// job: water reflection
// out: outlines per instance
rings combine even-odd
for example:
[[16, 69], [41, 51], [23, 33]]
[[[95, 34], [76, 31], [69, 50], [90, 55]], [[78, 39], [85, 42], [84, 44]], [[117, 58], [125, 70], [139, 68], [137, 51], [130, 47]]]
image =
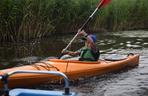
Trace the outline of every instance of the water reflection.
[[[45, 39], [40, 42], [31, 43], [23, 44], [4, 44], [0, 46], [0, 55], [1, 69], [4, 68], [15, 66], [17, 63], [21, 63], [25, 64], [29, 63], [29, 64], [35, 61], [51, 56], [59, 56], [60, 52], [69, 42], [72, 39], [73, 35], [65, 35], [63, 36], [58, 36], [50, 37]], [[108, 52], [108, 50], [110, 51], [118, 49], [140, 49], [147, 48], [148, 46], [148, 39], [146, 38], [148, 35], [146, 31], [136, 31], [128, 32], [130, 31], [126, 31], [124, 32], [115, 32], [101, 33], [97, 33], [97, 39], [98, 37], [97, 44], [96, 42], [98, 48], [102, 51], [102, 50]], [[83, 46], [81, 42], [78, 42], [79, 40], [80, 39], [76, 39], [70, 48], [70, 50], [76, 50]]]

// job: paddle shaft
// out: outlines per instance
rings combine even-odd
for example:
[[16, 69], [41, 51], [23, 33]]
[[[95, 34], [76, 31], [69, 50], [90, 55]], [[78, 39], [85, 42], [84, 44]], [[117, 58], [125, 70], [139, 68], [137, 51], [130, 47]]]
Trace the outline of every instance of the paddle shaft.
[[[67, 50], [69, 47], [79, 34], [79, 32], [83, 30], [92, 18], [94, 15], [98, 10], [99, 9], [103, 6], [104, 6], [111, 0], [101, 0], [101, 1], [98, 5], [94, 11], [85, 22], [80, 29], [81, 30], [77, 32], [77, 33], [72, 39], [69, 43], [64, 49], [65, 50]], [[63, 54], [62, 54], [58, 57], [60, 58]]]
[[82, 31], [92, 18], [95, 13], [97, 12], [98, 8], [95, 9], [95, 10], [91, 15], [82, 26], [80, 29], [81, 30], [77, 32], [77, 33], [69, 43], [64, 49], [65, 50], [67, 50], [69, 47], [79, 34], [80, 31]]
[[[67, 50], [72, 43], [77, 37], [78, 36], [80, 31], [82, 31], [92, 18], [95, 13], [97, 12], [98, 8], [99, 7], [97, 7], [87, 20], [85, 22], [80, 29], [81, 30], [77, 32], [77, 33], [72, 39], [69, 43], [64, 49], [65, 50]], [[59, 57], [59, 60], [63, 55], [62, 53]]]

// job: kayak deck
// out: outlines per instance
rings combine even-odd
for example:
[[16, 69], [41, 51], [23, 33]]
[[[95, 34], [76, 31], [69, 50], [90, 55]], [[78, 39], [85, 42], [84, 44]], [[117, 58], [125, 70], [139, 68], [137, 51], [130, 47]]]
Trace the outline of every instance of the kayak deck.
[[[121, 70], [128, 67], [133, 67], [138, 66], [139, 62], [139, 55], [128, 55], [126, 59], [117, 61], [113, 61], [99, 60], [95, 62], [82, 61], [72, 60], [65, 60], [55, 59], [51, 59], [47, 61], [44, 61], [30, 65], [23, 66], [17, 67], [12, 68], [8, 69], [1, 70], [0, 73], [1, 75], [5, 73], [12, 72], [10, 71], [23, 70], [27, 70], [44, 71], [59, 71], [67, 75], [70, 80], [75, 80], [79, 78], [83, 78], [104, 74], [110, 72]], [[49, 75], [31, 74], [17, 74], [10, 77], [10, 79], [9, 86], [16, 87], [16, 86], [20, 87], [20, 86], [22, 87], [34, 85], [49, 81]], [[62, 78], [54, 76], [50, 75], [52, 76], [50, 76], [52, 80], [62, 80]], [[26, 82], [26, 84], [22, 84], [22, 82]], [[0, 88], [1, 86], [1, 81], [0, 83]]]

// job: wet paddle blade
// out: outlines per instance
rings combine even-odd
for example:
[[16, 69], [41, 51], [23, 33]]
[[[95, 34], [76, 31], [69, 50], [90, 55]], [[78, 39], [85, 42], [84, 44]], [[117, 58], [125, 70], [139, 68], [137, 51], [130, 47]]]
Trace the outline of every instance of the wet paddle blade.
[[108, 4], [111, 0], [101, 0], [97, 7], [99, 8], [103, 7]]

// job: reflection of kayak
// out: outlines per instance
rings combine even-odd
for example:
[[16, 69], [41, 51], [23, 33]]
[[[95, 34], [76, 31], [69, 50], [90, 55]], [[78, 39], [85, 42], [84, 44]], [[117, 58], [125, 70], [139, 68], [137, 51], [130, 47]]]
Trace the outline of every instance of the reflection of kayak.
[[[21, 70], [32, 70], [37, 71], [35, 70], [40, 70], [45, 71], [43, 70], [52, 71], [59, 71], [64, 73], [68, 76], [70, 80], [75, 80], [79, 78], [88, 77], [104, 74], [110, 72], [116, 71], [129, 67], [134, 67], [138, 65], [139, 63], [139, 55], [130, 55], [125, 58], [120, 60], [112, 60], [114, 61], [106, 60], [99, 60], [96, 62], [91, 62], [72, 60], [65, 60], [55, 59], [51, 59], [47, 61], [44, 61], [30, 65], [18, 67], [1, 70], [0, 73], [1, 74], [7, 73], [12, 71]], [[22, 87], [34, 85], [46, 82], [47, 81], [49, 81], [49, 75], [45, 75], [29, 74], [18, 74], [11, 76], [9, 80], [9, 85], [12, 87], [17, 86]], [[55, 77], [51, 76], [51, 78], [56, 79], [60, 79], [59, 77]], [[2, 85], [1, 83], [0, 86]]]

